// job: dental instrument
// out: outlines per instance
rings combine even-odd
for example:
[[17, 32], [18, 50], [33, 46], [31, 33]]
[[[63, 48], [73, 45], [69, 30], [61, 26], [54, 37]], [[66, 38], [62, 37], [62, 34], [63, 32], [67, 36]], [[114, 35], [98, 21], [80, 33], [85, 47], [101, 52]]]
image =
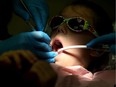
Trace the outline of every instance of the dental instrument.
[[88, 45], [72, 45], [74, 46], [69, 46], [62, 48], [57, 51], [58, 53], [65, 50], [72, 49], [85, 48], [94, 50], [99, 51], [111, 52], [109, 50], [109, 49], [108, 45], [102, 45], [102, 48], [91, 48], [86, 46]]
[[74, 46], [70, 46], [62, 48], [57, 51], [58, 53], [64, 50], [77, 48], [87, 48], [87, 46], [85, 45], [72, 45]]
[[20, 0], [21, 3], [30, 16], [31, 18], [27, 21], [26, 22], [30, 27], [32, 31], [36, 31], [35, 25], [36, 26], [32, 18], [33, 17], [31, 13], [27, 7], [23, 0]]

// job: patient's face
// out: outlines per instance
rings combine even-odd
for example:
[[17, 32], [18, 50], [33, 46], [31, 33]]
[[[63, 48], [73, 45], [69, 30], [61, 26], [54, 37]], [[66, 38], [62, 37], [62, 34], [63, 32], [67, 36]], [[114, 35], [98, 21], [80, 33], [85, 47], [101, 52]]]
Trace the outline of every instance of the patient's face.
[[[85, 44], [94, 38], [94, 37], [90, 32], [86, 31], [78, 33], [70, 30], [69, 29], [68, 27], [65, 22], [64, 24], [60, 25], [57, 29], [53, 31], [51, 38], [52, 39], [50, 45], [51, 43], [52, 48], [53, 46], [53, 51], [56, 51], [61, 48], [74, 45], [87, 45]], [[80, 49], [70, 49], [63, 51], [58, 54], [59, 55], [55, 57], [56, 62], [55, 63], [61, 66], [68, 66], [81, 65], [86, 68], [88, 65], [91, 59], [89, 53], [90, 55], [90, 51], [91, 50], [82, 48]], [[79, 17], [80, 17], [80, 14], [79, 14], [73, 10], [71, 6], [70, 6], [66, 8], [65, 8], [61, 14], [64, 18]]]

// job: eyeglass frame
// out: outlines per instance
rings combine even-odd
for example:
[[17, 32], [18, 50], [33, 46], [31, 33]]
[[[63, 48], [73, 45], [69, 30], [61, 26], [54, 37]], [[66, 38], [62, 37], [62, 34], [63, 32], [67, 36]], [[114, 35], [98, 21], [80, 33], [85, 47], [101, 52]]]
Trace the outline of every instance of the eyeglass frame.
[[[60, 26], [65, 23], [66, 23], [69, 29], [75, 32], [82, 32], [84, 30], [87, 30], [91, 32], [94, 36], [98, 37], [99, 36], [96, 31], [88, 22], [88, 20], [87, 22], [84, 18], [80, 17], [77, 17], [65, 18], [62, 16], [56, 15], [58, 16], [53, 16], [52, 18], [48, 25], [49, 25], [50, 29], [51, 27], [50, 26], [51, 22], [53, 19], [53, 18], [58, 17], [62, 18], [63, 20], [60, 24], [52, 28], [54, 29], [58, 28]], [[84, 23], [83, 30], [74, 30], [76, 29], [71, 28], [69, 24], [68, 25], [69, 20], [73, 19], [77, 18], [75, 19], [80, 19], [84, 20]]]

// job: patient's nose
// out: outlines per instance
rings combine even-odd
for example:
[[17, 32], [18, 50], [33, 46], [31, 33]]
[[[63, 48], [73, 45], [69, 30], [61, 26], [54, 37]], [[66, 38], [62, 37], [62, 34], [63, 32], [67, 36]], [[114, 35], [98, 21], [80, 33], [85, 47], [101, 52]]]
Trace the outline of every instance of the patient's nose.
[[58, 27], [57, 32], [63, 33], [66, 34], [67, 32], [67, 28], [68, 28], [66, 24], [64, 23], [62, 24]]

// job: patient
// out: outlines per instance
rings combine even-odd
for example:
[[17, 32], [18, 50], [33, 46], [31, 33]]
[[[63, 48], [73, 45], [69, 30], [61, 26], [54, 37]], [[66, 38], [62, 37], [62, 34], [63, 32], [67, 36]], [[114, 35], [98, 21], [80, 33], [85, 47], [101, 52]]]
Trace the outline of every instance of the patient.
[[[56, 52], [61, 48], [74, 45], [85, 45], [91, 40], [99, 36], [107, 34], [113, 32], [112, 26], [110, 20], [109, 20], [107, 15], [102, 8], [93, 3], [88, 1], [83, 1], [79, 0], [64, 8], [57, 16], [53, 17], [49, 24], [52, 32], [51, 35], [52, 40], [51, 41], [51, 45], [53, 49], [53, 51], [57, 51]], [[59, 82], [57, 85], [57, 87], [63, 87], [63, 85], [64, 83], [64, 86], [69, 85], [72, 87], [75, 85], [77, 85], [73, 87], [78, 87], [76, 86], [79, 85], [79, 87], [84, 87], [86, 86], [91, 87], [95, 87], [97, 84], [97, 87], [113, 87], [115, 79], [114, 76], [115, 71], [103, 71], [109, 68], [108, 63], [110, 57], [108, 52], [105, 52], [105, 49], [101, 51], [102, 46], [99, 46], [95, 48], [100, 50], [90, 49], [70, 49], [59, 52], [58, 56], [55, 57], [56, 61], [55, 64], [56, 64], [62, 67], [61, 69], [59, 68], [56, 69], [56, 71], [59, 75], [59, 76], [63, 77], [64, 78], [59, 78]], [[70, 75], [66, 77], [60, 76], [63, 75]], [[109, 76], [109, 79], [107, 79], [107, 76]], [[99, 72], [101, 71], [102, 73]], [[97, 72], [99, 73], [94, 73]], [[91, 81], [90, 83], [88, 82]]]
[[[85, 45], [90, 41], [95, 38], [105, 34], [112, 33], [113, 31], [110, 21], [102, 9], [98, 7], [92, 3], [87, 1], [78, 1], [66, 7], [56, 16], [51, 19], [49, 25], [50, 26], [52, 31], [51, 36], [51, 41], [50, 45], [52, 46], [53, 51], [57, 51], [56, 52], [61, 48], [74, 45]], [[102, 46], [103, 45], [99, 46], [94, 49], [71, 49], [65, 50], [59, 53], [59, 55], [55, 57], [56, 61], [55, 63], [62, 66], [73, 66], [78, 65], [82, 66], [92, 72], [94, 72], [105, 69], [108, 63], [109, 59], [109, 53], [102, 50]]]
[[[70, 49], [59, 52], [57, 56], [55, 58], [55, 63], [48, 64], [48, 63], [43, 61], [37, 60], [39, 59], [34, 56], [26, 56], [30, 54], [28, 54], [23, 51], [20, 51], [20, 53], [24, 54], [23, 57], [27, 60], [31, 58], [32, 61], [28, 62], [32, 64], [27, 68], [26, 74], [23, 74], [26, 79], [27, 83], [34, 81], [33, 84], [37, 84], [38, 87], [48, 87], [49, 84], [50, 86], [51, 87], [113, 87], [115, 83], [115, 71], [113, 70], [106, 70], [108, 66], [109, 60], [109, 54], [111, 53], [104, 51], [106, 50], [101, 48], [103, 47], [101, 45], [95, 49], [86, 49], [82, 48], [78, 49]], [[51, 34], [51, 41], [50, 45], [52, 46], [53, 51], [57, 51], [61, 48], [74, 45], [85, 45], [91, 40], [99, 36], [113, 32], [112, 31], [112, 26], [108, 17], [106, 13], [100, 7], [93, 3], [88, 1], [81, 0], [73, 3], [65, 7], [57, 16], [53, 17], [50, 21], [49, 26], [50, 26], [52, 31]], [[21, 66], [20, 60], [23, 60], [21, 59], [19, 54], [19, 57], [13, 56], [12, 58], [8, 55], [9, 53], [6, 54], [3, 54], [0, 61], [3, 62], [7, 60], [8, 64], [9, 64], [10, 59], [12, 60], [13, 57], [19, 60], [20, 61], [15, 63], [19, 66], [19, 70]], [[2, 57], [6, 55], [6, 60]], [[53, 82], [52, 85], [48, 83]], [[38, 79], [33, 79], [35, 78], [34, 75]], [[15, 52], [14, 52], [14, 53], [18, 54]], [[52, 65], [53, 69], [51, 67]]]

